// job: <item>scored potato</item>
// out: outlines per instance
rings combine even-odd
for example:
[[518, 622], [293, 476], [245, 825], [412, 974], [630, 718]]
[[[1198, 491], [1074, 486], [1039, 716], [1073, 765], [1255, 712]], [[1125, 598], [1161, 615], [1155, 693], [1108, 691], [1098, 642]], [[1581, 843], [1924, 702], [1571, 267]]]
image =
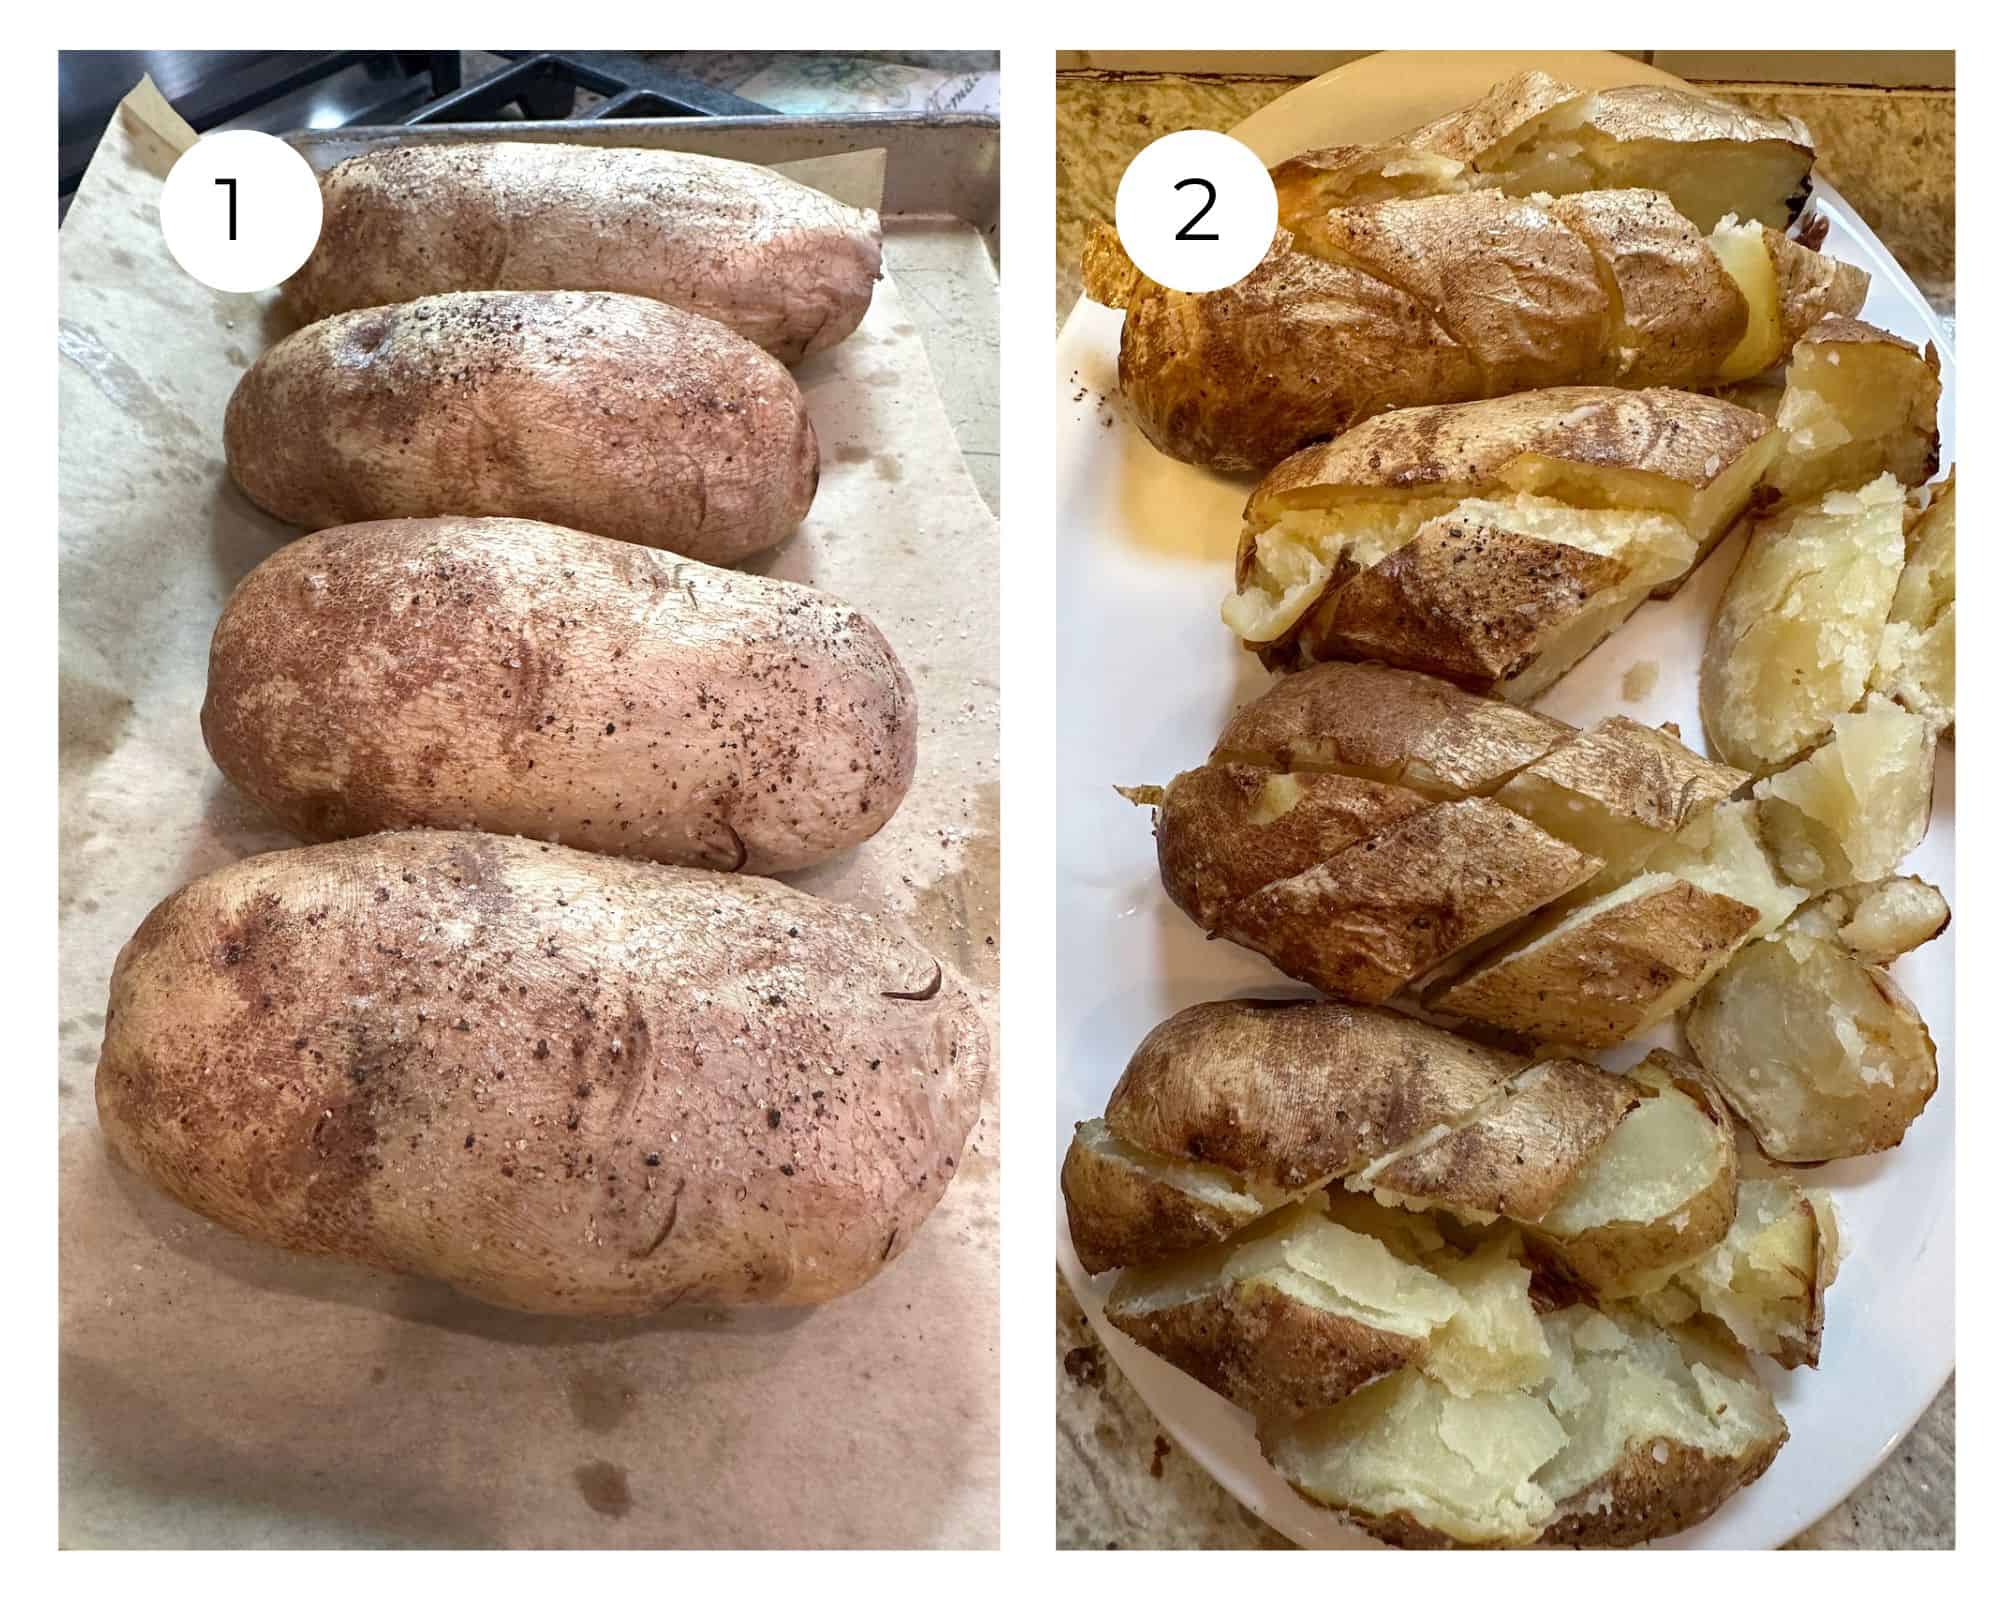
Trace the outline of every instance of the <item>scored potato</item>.
[[1922, 841], [1931, 816], [1936, 732], [1922, 719], [1880, 695], [1871, 695], [1862, 709], [1833, 716], [1830, 738], [1803, 760], [1763, 780], [1755, 788], [1759, 829], [1787, 879], [1808, 889], [1821, 890], [1885, 876]]
[[1686, 1021], [1690, 1046], [1765, 1154], [1774, 1161], [1812, 1163], [1894, 1148], [1938, 1086], [1935, 1049], [1924, 1021], [1888, 973], [1853, 954], [1810, 917], [1744, 949], [1696, 1001]]
[[1521, 703], [1533, 700], [1629, 615], [1649, 594], [1680, 579], [1744, 507], [1782, 442], [1766, 420], [1720, 400], [1663, 389], [1553, 388], [1466, 404], [1394, 412], [1292, 457], [1267, 476], [1247, 503], [1235, 592], [1223, 605], [1223, 621], [1272, 668], [1295, 668], [1330, 659], [1372, 660], [1429, 673]]
[[1699, 675], [1701, 714], [1712, 748], [1732, 765], [1762, 774], [1789, 763], [1827, 733], [1836, 717], [1861, 700], [1875, 665], [1904, 558], [1903, 491], [1886, 472], [1859, 491], [1834, 491], [1755, 526], [1712, 624]]
[[1078, 1125], [1063, 1166], [1060, 1185], [1067, 1200], [1073, 1246], [1085, 1271], [1094, 1274], [1128, 1262], [1156, 1260], [1223, 1239], [1285, 1201], [1285, 1191], [1261, 1190], [1227, 1169], [1210, 1164], [1159, 1157], [1112, 1134], [1101, 1118]]
[[1892, 602], [1870, 688], [1890, 696], [1944, 735], [1950, 731], [1955, 721], [1955, 473], [1933, 489], [1929, 504], [1907, 536], [1907, 559]]

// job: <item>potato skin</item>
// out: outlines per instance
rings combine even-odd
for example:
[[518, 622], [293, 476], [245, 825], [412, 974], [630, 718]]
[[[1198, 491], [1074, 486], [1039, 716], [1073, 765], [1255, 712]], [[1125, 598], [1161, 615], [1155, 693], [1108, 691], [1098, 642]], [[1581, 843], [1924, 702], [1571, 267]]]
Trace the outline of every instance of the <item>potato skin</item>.
[[819, 1302], [858, 1287], [903, 1249], [950, 1181], [977, 1113], [989, 1045], [968, 993], [932, 956], [871, 918], [770, 882], [634, 863], [488, 835], [406, 832], [252, 857], [188, 885], [155, 908], [117, 958], [97, 1079], [99, 1120], [116, 1154], [179, 1202], [254, 1240], [443, 1280], [481, 1301], [572, 1316], [642, 1313], [676, 1303]]
[[778, 361], [709, 319], [633, 295], [505, 291], [441, 295], [334, 316], [306, 327], [263, 354], [239, 382], [224, 419], [229, 473], [252, 501], [276, 517], [313, 529], [391, 517], [474, 515], [525, 516], [728, 565], [786, 538], [809, 511], [818, 480], [818, 445], [798, 386]]
[[880, 219], [765, 168], [709, 156], [672, 151], [496, 141], [398, 146], [351, 157], [320, 178], [326, 218], [314, 253], [283, 289], [302, 321], [459, 290], [601, 290], [640, 295], [712, 318], [789, 364], [847, 338], [864, 318], [880, 271]]
[[883, 635], [858, 612], [814, 590], [529, 521], [443, 517], [370, 523], [323, 531], [288, 546], [256, 568], [231, 597], [214, 634], [201, 727], [212, 756], [232, 781], [301, 837], [315, 841], [408, 827], [471, 828], [675, 864], [764, 873], [801, 868], [873, 835], [901, 804], [915, 770], [916, 710], [912, 684]]

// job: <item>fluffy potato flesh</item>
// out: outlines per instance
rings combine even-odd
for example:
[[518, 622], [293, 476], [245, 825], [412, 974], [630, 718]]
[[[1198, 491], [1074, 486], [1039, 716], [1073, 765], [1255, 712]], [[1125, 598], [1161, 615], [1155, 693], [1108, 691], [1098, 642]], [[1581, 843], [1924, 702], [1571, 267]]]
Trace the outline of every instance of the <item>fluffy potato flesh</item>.
[[1758, 915], [1747, 937], [1763, 937], [1786, 921], [1806, 898], [1806, 891], [1782, 880], [1759, 836], [1759, 808], [1753, 799], [1727, 801], [1693, 822], [1646, 861], [1649, 870], [1676, 876], [1704, 890], [1751, 907]]
[[1877, 694], [1859, 711], [1833, 716], [1831, 737], [1808, 757], [1756, 785], [1759, 827], [1785, 875], [1794, 883], [1818, 891], [1885, 876], [1923, 840], [1931, 810], [1935, 746], [1935, 731], [1920, 717]]
[[1935, 489], [1929, 506], [1908, 535], [1906, 563], [1896, 589], [1870, 687], [1894, 699], [1943, 733], [1955, 723], [1955, 478]]
[[1665, 1333], [1628, 1314], [1608, 1315], [1580, 1305], [1540, 1319], [1552, 1358], [1548, 1375], [1520, 1391], [1462, 1396], [1409, 1368], [1360, 1391], [1328, 1412], [1264, 1430], [1266, 1456], [1302, 1495], [1340, 1511], [1389, 1541], [1407, 1545], [1518, 1546], [1538, 1542], [1620, 1546], [1664, 1536], [1699, 1521], [1769, 1463], [1786, 1434], [1772, 1400], [1724, 1346]]
[[1785, 348], [1783, 313], [1777, 269], [1762, 226], [1754, 222], [1740, 224], [1732, 213], [1720, 219], [1709, 239], [1709, 246], [1749, 307], [1748, 327], [1723, 364], [1717, 377], [1720, 383], [1740, 382], [1763, 372], [1782, 358]]
[[1886, 964], [1940, 934], [1950, 920], [1950, 909], [1942, 894], [1930, 884], [1913, 877], [1895, 877], [1852, 885], [1821, 895], [1798, 914], [1794, 927], [1837, 942], [1861, 959]]
[[1938, 447], [1937, 408], [1941, 390], [1934, 350], [1927, 356], [1907, 343], [1849, 319], [1831, 318], [1801, 339], [1793, 349], [1776, 420], [1786, 442], [1767, 479], [1786, 501], [1804, 501], [1832, 489], [1850, 489], [1870, 482], [1886, 471], [1906, 485], [1922, 484], [1935, 468]]
[[1904, 559], [1902, 489], [1887, 473], [1858, 491], [1835, 491], [1756, 526], [1725, 592], [1704, 652], [1700, 683], [1701, 716], [1713, 750], [1731, 765], [1762, 773], [1786, 764], [1827, 733], [1835, 717], [1861, 700], [1876, 661]]
[[1639, 1294], [1639, 1307], [1661, 1323], [1681, 1323], [1698, 1312], [1717, 1318], [1745, 1348], [1762, 1353], [1786, 1367], [1816, 1366], [1823, 1321], [1823, 1297], [1838, 1271], [1839, 1251], [1838, 1224], [1830, 1196], [1824, 1191], [1806, 1190], [1785, 1178], [1745, 1178], [1739, 1187], [1736, 1217], [1726, 1238], [1708, 1253], [1672, 1272], [1658, 1288]]
[[1893, 1148], [1935, 1092], [1937, 1077], [1934, 1046], [1921, 1017], [1886, 972], [1806, 929], [1789, 928], [1745, 948], [1696, 1001], [1686, 1022], [1690, 1046], [1766, 1155], [1780, 1162], [1819, 1162]]

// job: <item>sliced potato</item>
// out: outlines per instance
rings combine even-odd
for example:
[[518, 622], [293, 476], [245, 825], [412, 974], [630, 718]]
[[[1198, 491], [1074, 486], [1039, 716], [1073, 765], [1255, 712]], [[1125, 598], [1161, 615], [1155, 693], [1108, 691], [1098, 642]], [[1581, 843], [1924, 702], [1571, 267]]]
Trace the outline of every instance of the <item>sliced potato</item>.
[[1885, 970], [1862, 960], [1808, 923], [1747, 946], [1696, 1001], [1687, 1020], [1688, 1043], [1766, 1155], [1775, 1161], [1813, 1163], [1894, 1148], [1929, 1100], [1937, 1085], [1935, 1049], [1922, 1019]]
[[1462, 1306], [1447, 1324], [1433, 1334], [1421, 1370], [1458, 1396], [1528, 1387], [1543, 1380], [1549, 1369], [1549, 1348], [1531, 1299], [1531, 1272], [1522, 1264], [1520, 1235], [1509, 1230], [1480, 1245], [1470, 1256], [1433, 1259], [1432, 1269], [1461, 1296]]
[[1704, 652], [1700, 683], [1701, 716], [1712, 748], [1732, 766], [1766, 773], [1791, 761], [1825, 735], [1836, 717], [1861, 700], [1874, 667], [1903, 561], [1902, 490], [1886, 472], [1858, 492], [1836, 491], [1757, 525], [1725, 592]]
[[1950, 922], [1950, 909], [1941, 892], [1921, 879], [1905, 876], [1854, 884], [1819, 896], [1798, 913], [1793, 926], [1823, 938], [1835, 940], [1862, 960], [1885, 964], [1938, 936]]
[[1762, 937], [1780, 926], [1806, 898], [1806, 891], [1781, 879], [1759, 835], [1760, 809], [1753, 799], [1727, 801], [1698, 819], [1646, 860], [1647, 870], [1675, 875], [1713, 894], [1723, 895], [1754, 908], [1758, 916], [1747, 937]]
[[[1375, 1238], [1340, 1227], [1305, 1206], [1289, 1206], [1225, 1243], [1121, 1274], [1106, 1304], [1107, 1319], [1124, 1333], [1254, 1415], [1285, 1418], [1332, 1406], [1369, 1381], [1424, 1358], [1433, 1335], [1467, 1308], [1461, 1294], [1437, 1274], [1399, 1259]], [[1524, 1271], [1517, 1289], [1522, 1308], [1528, 1307]]]
[[1763, 780], [1755, 787], [1760, 831], [1786, 877], [1807, 889], [1822, 890], [1885, 876], [1922, 841], [1931, 814], [1935, 747], [1935, 731], [1921, 718], [1880, 695], [1871, 695], [1862, 710], [1834, 716], [1830, 738], [1807, 758]]
[[1700, 1312], [1718, 1319], [1746, 1349], [1766, 1354], [1786, 1368], [1816, 1367], [1824, 1318], [1824, 1296], [1836, 1276], [1840, 1255], [1837, 1219], [1830, 1196], [1823, 1190], [1806, 1190], [1786, 1178], [1745, 1178], [1739, 1186], [1736, 1218], [1724, 1240], [1704, 1256], [1660, 1277], [1657, 1286], [1637, 1293], [1637, 1307], [1661, 1323], [1679, 1323]]
[[1072, 1241], [1083, 1268], [1093, 1274], [1128, 1262], [1154, 1260], [1220, 1240], [1255, 1220], [1280, 1201], [1278, 1192], [1254, 1189], [1244, 1178], [1218, 1166], [1159, 1157], [1111, 1133], [1102, 1119], [1079, 1124], [1063, 1166], [1061, 1185], [1067, 1204]]
[[1887, 471], [1906, 486], [1924, 483], [1936, 468], [1938, 453], [1937, 407], [1941, 392], [1936, 349], [1921, 350], [1891, 334], [1851, 318], [1831, 317], [1807, 330], [1794, 347], [1776, 420], [1786, 441], [1766, 480], [1789, 502], [1809, 500], [1829, 490], [1858, 488]]
[[1789, 1435], [1783, 1419], [1737, 1349], [1727, 1339], [1696, 1326], [1666, 1332], [1626, 1312], [1605, 1313], [1578, 1305], [1543, 1318], [1554, 1364], [1551, 1376], [1537, 1391], [1566, 1435], [1564, 1447], [1536, 1473], [1536, 1482], [1556, 1503], [1556, 1516], [1540, 1536], [1542, 1544], [1586, 1547], [1627, 1546], [1674, 1534], [1708, 1517], [1733, 1493], [1762, 1474]]
[[1891, 697], [1944, 734], [1955, 721], [1955, 475], [1934, 489], [1928, 506], [1907, 537], [1907, 558], [1889, 613], [1870, 687]]
[[1654, 1272], [1696, 1259], [1726, 1236], [1736, 1209], [1737, 1171], [1733, 1125], [1716, 1089], [1690, 1064], [1664, 1051], [1655, 1051], [1629, 1075], [1644, 1095], [1532, 1230], [1532, 1242], [1584, 1286], [1601, 1290], [1641, 1272]]

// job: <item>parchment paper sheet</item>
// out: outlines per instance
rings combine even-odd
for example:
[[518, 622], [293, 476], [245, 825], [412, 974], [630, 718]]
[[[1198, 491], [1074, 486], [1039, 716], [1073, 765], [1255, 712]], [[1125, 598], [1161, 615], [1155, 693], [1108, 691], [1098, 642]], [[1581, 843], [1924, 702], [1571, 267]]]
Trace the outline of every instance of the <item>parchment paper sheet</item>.
[[[110, 968], [118, 949], [154, 902], [200, 872], [291, 841], [233, 793], [207, 759], [197, 725], [210, 631], [232, 585], [296, 532], [259, 513], [228, 482], [220, 449], [223, 408], [242, 370], [287, 328], [265, 297], [215, 295], [177, 269], [158, 234], [157, 201], [173, 142], [128, 113], [114, 119], [61, 230], [61, 596], [60, 1530], [64, 1546], [991, 1546], [997, 1543], [997, 1085], [949, 1193], [907, 1254], [864, 1290], [816, 1311], [683, 1311], [636, 1323], [594, 1324], [502, 1313], [430, 1284], [255, 1246], [181, 1210], [114, 1163], [97, 1131], [92, 1086]], [[887, 632], [912, 674], [921, 702], [920, 766], [910, 799], [873, 842], [792, 880], [828, 897], [896, 916], [980, 987], [997, 1026], [997, 528], [965, 473], [917, 338], [886, 278], [856, 336], [797, 369], [821, 443], [824, 473], [809, 523], [757, 569], [819, 586], [858, 604]]]

